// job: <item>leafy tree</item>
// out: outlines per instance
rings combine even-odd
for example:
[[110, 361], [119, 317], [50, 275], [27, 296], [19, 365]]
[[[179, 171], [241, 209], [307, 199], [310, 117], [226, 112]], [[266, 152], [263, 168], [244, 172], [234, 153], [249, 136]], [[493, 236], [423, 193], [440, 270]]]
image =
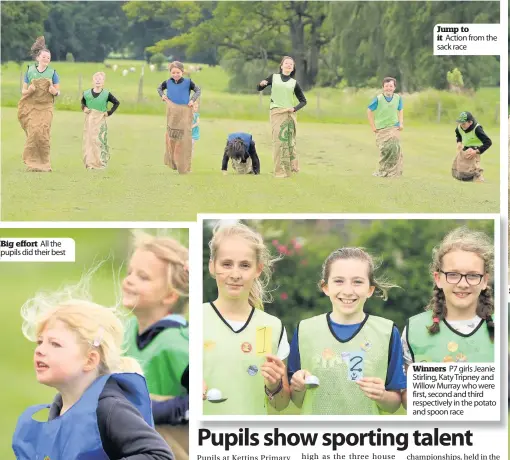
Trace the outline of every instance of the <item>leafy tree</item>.
[[[322, 47], [332, 39], [331, 30], [327, 21], [331, 4], [327, 2], [306, 2], [288, 1], [286, 2], [217, 2], [216, 4], [194, 5], [181, 4], [181, 21], [185, 21], [191, 26], [178, 36], [163, 40], [148, 49], [152, 52], [160, 51], [173, 47], [185, 47], [188, 56], [200, 51], [206, 43], [217, 48], [221, 57], [228, 53], [229, 59], [237, 59], [242, 62], [263, 61], [260, 78], [269, 70], [277, 72], [277, 66], [283, 55], [290, 55], [295, 59], [297, 79], [306, 89], [314, 84], [319, 70], [319, 59]], [[200, 22], [196, 19], [205, 10], [210, 13], [211, 18]]]
[[1, 44], [1, 58], [3, 63], [12, 60], [20, 63], [30, 57], [30, 49], [36, 38], [44, 34], [44, 21], [48, 14], [49, 6], [43, 2], [1, 2], [1, 12], [2, 35]]
[[[247, 222], [248, 225], [260, 232], [273, 254], [284, 256], [275, 266], [270, 288], [274, 301], [265, 306], [266, 311], [280, 318], [291, 336], [300, 320], [330, 311], [331, 303], [318, 287], [323, 263], [331, 252], [340, 247], [350, 246], [363, 247], [374, 256], [379, 265], [375, 276], [386, 278], [400, 287], [390, 289], [388, 301], [372, 297], [366, 304], [365, 308], [369, 313], [391, 319], [402, 330], [408, 318], [421, 312], [428, 303], [432, 292], [432, 277], [428, 269], [432, 259], [432, 250], [450, 230], [462, 225], [493, 235], [493, 221], [411, 220], [385, 220], [363, 221], [342, 220], [334, 221], [265, 220]], [[207, 224], [204, 228], [203, 289], [204, 302], [217, 298], [216, 284], [208, 272], [209, 251], [208, 244], [213, 233]]]
[[[191, 27], [211, 18], [211, 5], [217, 2], [202, 2], [198, 3], [180, 2], [155, 2], [133, 1], [125, 4], [123, 9], [127, 17], [131, 22], [126, 37], [132, 45], [133, 52], [137, 59], [149, 59], [152, 54], [163, 51], [168, 55], [172, 55], [176, 60], [185, 60], [186, 55], [185, 46], [173, 46], [157, 49], [152, 47], [155, 43], [170, 39], [186, 31]], [[188, 54], [187, 58], [193, 62], [198, 62], [215, 65], [218, 61], [215, 47], [207, 43], [202, 43], [202, 47], [194, 53]]]
[[71, 52], [77, 62], [103, 62], [110, 52], [124, 47], [124, 32], [127, 28], [127, 19], [122, 9], [123, 2], [80, 2], [63, 2], [57, 1], [50, 3], [50, 11], [45, 26], [48, 46], [52, 53], [52, 58], [56, 60], [65, 60], [66, 54]]
[[456, 68], [449, 72], [447, 74], [447, 80], [451, 87], [456, 88], [462, 89], [464, 87], [464, 83], [462, 75], [462, 73]]

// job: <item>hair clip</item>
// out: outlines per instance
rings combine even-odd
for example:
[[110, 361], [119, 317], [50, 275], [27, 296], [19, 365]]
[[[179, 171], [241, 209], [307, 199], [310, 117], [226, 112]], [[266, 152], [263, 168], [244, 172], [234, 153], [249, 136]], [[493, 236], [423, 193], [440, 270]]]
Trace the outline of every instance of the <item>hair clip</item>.
[[104, 328], [102, 327], [100, 327], [98, 331], [98, 336], [94, 339], [93, 344], [94, 347], [99, 347], [102, 341], [103, 336], [104, 332]]
[[433, 320], [434, 323], [438, 323], [440, 322], [440, 318], [436, 317], [434, 317]]

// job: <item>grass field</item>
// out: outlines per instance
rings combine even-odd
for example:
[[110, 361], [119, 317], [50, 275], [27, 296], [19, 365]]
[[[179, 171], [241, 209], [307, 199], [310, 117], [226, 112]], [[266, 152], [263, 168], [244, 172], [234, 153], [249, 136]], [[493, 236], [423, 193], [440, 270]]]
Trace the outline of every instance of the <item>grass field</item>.
[[[117, 62], [119, 69], [115, 72], [101, 63], [53, 63], [61, 78], [62, 96], [56, 99], [56, 109], [52, 129], [52, 174], [26, 174], [21, 159], [25, 137], [18, 123], [15, 107], [19, 99], [20, 68], [15, 62], [2, 66], [2, 220], [80, 221], [95, 220], [121, 221], [128, 220], [194, 220], [198, 212], [499, 212], [499, 129], [498, 124], [499, 88], [485, 88], [470, 96], [430, 90], [405, 96], [404, 177], [392, 180], [371, 177], [379, 159], [374, 137], [366, 122], [366, 105], [378, 89], [348, 90], [318, 88], [307, 92], [309, 104], [299, 113], [297, 146], [300, 157], [301, 173], [291, 179], [277, 181], [271, 177], [272, 163], [270, 129], [268, 118], [268, 96], [227, 93], [228, 75], [219, 67], [203, 66], [203, 70], [191, 76], [202, 87], [201, 110], [201, 140], [197, 142], [192, 175], [180, 176], [163, 165], [165, 119], [164, 108], [154, 88], [169, 76], [167, 72], [151, 72], [146, 66], [143, 84], [143, 102], [137, 102], [141, 63], [136, 61], [109, 61], [109, 66]], [[83, 115], [80, 111], [80, 74], [82, 90], [89, 87], [92, 74], [99, 70], [107, 71], [107, 85], [121, 102], [119, 110], [109, 121], [109, 140], [113, 158], [105, 171], [85, 171], [81, 158]], [[486, 184], [460, 183], [451, 178], [450, 171], [455, 148], [454, 121], [459, 112], [468, 109], [474, 112], [495, 144], [483, 158]], [[220, 167], [227, 133], [246, 130], [254, 135], [262, 165], [262, 174], [257, 177], [221, 176]], [[121, 70], [134, 66], [137, 70], [123, 78]], [[441, 123], [437, 123], [437, 103], [441, 102]]]
[[[161, 115], [163, 108], [156, 90], [157, 86], [168, 77], [168, 71], [151, 72], [146, 65], [143, 79], [141, 103], [138, 99], [140, 76], [143, 63], [139, 61], [106, 60], [107, 65], [118, 64], [117, 72], [101, 63], [77, 63], [57, 62], [51, 63], [61, 78], [61, 96], [56, 99], [56, 109], [81, 111], [80, 102], [82, 91], [90, 87], [92, 76], [96, 71], [105, 71], [107, 75], [106, 86], [121, 102], [120, 113]], [[404, 105], [406, 124], [422, 125], [428, 122], [436, 123], [440, 103], [441, 123], [454, 123], [460, 111], [471, 110], [486, 128], [499, 125], [500, 88], [482, 88], [473, 94], [459, 94], [442, 91], [430, 90], [404, 95]], [[252, 94], [228, 94], [228, 75], [220, 66], [212, 67], [204, 65], [201, 72], [192, 74], [191, 78], [202, 88], [201, 107], [201, 116], [210, 119], [238, 119], [266, 121], [268, 117], [269, 93], [266, 89], [259, 97], [254, 84]], [[305, 92], [309, 103], [299, 114], [301, 122], [320, 122], [367, 125], [366, 108], [370, 100], [380, 92], [379, 88], [354, 89], [316, 88]], [[26, 71], [27, 63], [21, 68], [15, 63], [11, 62], [2, 66], [2, 107], [16, 107], [20, 97], [20, 73]], [[137, 70], [124, 77], [121, 71], [132, 67]], [[261, 71], [259, 82], [272, 71]]]
[[[455, 145], [453, 126], [407, 127], [403, 133], [404, 177], [397, 179], [384, 179], [371, 176], [377, 164], [378, 156], [373, 135], [366, 125], [298, 123], [298, 148], [301, 172], [291, 179], [275, 180], [270, 174], [272, 166], [269, 122], [210, 119], [201, 119], [201, 139], [196, 145], [192, 175], [180, 176], [163, 165], [165, 116], [115, 114], [109, 121], [109, 140], [112, 150], [112, 156], [108, 170], [88, 171], [83, 167], [81, 156], [81, 141], [83, 126], [83, 113], [56, 111], [52, 129], [52, 174], [25, 173], [21, 157], [25, 135], [19, 126], [15, 108], [3, 108], [2, 115], [2, 220], [79, 221], [97, 220], [106, 221], [191, 221], [196, 219], [197, 212], [265, 212], [269, 213], [310, 212], [499, 212], [499, 129], [486, 130], [495, 143], [483, 158], [486, 184], [463, 183], [452, 179], [450, 174]], [[220, 168], [227, 133], [242, 130], [254, 134], [262, 166], [261, 176], [222, 176]]]

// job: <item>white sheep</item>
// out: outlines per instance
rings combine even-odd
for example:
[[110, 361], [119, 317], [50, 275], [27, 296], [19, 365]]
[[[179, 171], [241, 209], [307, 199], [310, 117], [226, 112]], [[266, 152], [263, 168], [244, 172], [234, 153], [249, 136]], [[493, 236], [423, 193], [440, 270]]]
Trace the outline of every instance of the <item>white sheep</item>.
[[112, 67], [114, 72], [115, 71], [118, 69], [118, 65], [116, 64], [115, 63]]
[[122, 71], [122, 75], [124, 76], [127, 76], [129, 72], [127, 69], [125, 69]]

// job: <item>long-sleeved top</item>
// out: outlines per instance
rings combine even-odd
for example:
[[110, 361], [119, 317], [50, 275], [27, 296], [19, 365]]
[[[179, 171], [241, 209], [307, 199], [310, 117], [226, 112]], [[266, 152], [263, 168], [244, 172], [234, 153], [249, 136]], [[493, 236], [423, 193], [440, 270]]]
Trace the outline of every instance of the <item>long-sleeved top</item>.
[[157, 426], [162, 424], [177, 425], [189, 423], [189, 366], [188, 366], [181, 377], [181, 384], [186, 390], [188, 394], [163, 401], [152, 400], [152, 405], [154, 422]]
[[[113, 104], [112, 108], [106, 112], [109, 114], [107, 115], [110, 116], [116, 111], [120, 104], [120, 102], [114, 97], [112, 93], [109, 93], [107, 101]], [[86, 101], [84, 95], [81, 100], [81, 104], [82, 112], [86, 105]], [[93, 88], [91, 92], [94, 98], [98, 97], [101, 93], [102, 92], [96, 93]]]
[[[296, 84], [294, 88], [294, 93], [299, 102], [300, 103], [293, 108], [296, 112], [305, 106], [307, 102], [306, 98], [298, 82], [296, 80]], [[261, 91], [271, 86], [272, 84], [273, 74], [265, 79], [268, 83], [266, 86], [260, 86], [260, 84], [257, 85], [257, 91]], [[286, 82], [293, 77], [291, 77], [280, 72], [280, 76], [283, 82]]]
[[[110, 459], [137, 460], [174, 460], [173, 454], [166, 443], [157, 432], [146, 423], [141, 415], [133, 405], [127, 400], [118, 384], [115, 380], [110, 379], [106, 384], [99, 398], [98, 405], [96, 411], [99, 431], [103, 449]], [[50, 408], [49, 421], [59, 416], [63, 405], [61, 395], [57, 394]]]
[[[241, 160], [242, 163], [246, 163], [246, 162], [250, 157], [252, 161], [252, 166], [253, 174], [257, 175], [260, 174], [260, 161], [258, 155], [256, 151], [255, 143], [252, 139], [249, 146], [248, 152], [245, 152]], [[222, 161], [222, 171], [227, 171], [229, 158], [225, 152]]]
[[[191, 101], [194, 102], [199, 98], [201, 94], [201, 90], [199, 86], [195, 84], [191, 79], [190, 82], [190, 94], [192, 89], [194, 92], [193, 96], [191, 97]], [[168, 89], [167, 88], [167, 80], [165, 80], [158, 86], [157, 91], [161, 98], [164, 94], [164, 90]], [[177, 84], [181, 84], [184, 82], [184, 78], [182, 77], [177, 81], [173, 80]]]
[[[162, 401], [152, 400], [152, 406], [154, 422], [157, 426], [162, 424], [175, 425], [186, 424], [189, 420], [189, 363], [181, 375], [180, 383], [188, 394], [183, 395]], [[150, 345], [153, 339], [167, 328], [176, 326], [177, 320], [186, 322], [184, 317], [177, 315], [172, 315], [158, 321], [149, 327], [141, 334], [137, 335], [136, 340], [137, 347], [141, 350]]]
[[[464, 132], [470, 132], [475, 128], [475, 133], [478, 138], [484, 145], [477, 147], [479, 154], [481, 154], [491, 147], [492, 143], [491, 139], [487, 136], [483, 129], [482, 125], [477, 125], [476, 121], [473, 121], [472, 125]], [[462, 137], [458, 125], [455, 130], [457, 143], [462, 143]], [[465, 150], [471, 147], [464, 146], [464, 150]]]

